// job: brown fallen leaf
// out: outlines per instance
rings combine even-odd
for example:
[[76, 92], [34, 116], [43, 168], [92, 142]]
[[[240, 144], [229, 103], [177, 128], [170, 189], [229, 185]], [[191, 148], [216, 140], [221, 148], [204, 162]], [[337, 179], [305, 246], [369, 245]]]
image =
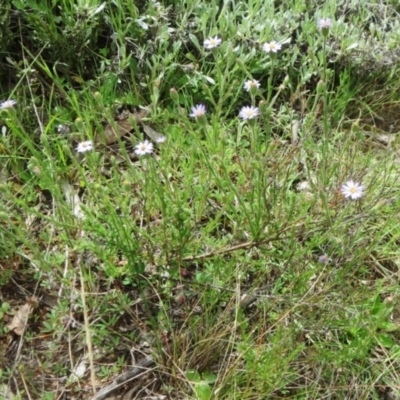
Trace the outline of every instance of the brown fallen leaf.
[[14, 316], [10, 323], [6, 326], [9, 330], [20, 336], [22, 335], [26, 327], [26, 323], [35, 303], [39, 302], [37, 298], [33, 296], [33, 297], [29, 298], [27, 303], [20, 307], [16, 314]]
[[141, 110], [132, 114], [129, 114], [129, 116], [119, 120], [114, 123], [113, 125], [109, 124], [104, 128], [104, 132], [97, 135], [95, 142], [101, 142], [108, 145], [113, 143], [123, 136], [130, 132], [133, 128], [132, 120], [138, 123], [149, 114], [149, 110], [145, 109], [141, 109]]
[[96, 138], [96, 142], [100, 142], [104, 143], [108, 145], [113, 143], [133, 129], [133, 127], [128, 117], [124, 119], [114, 122], [114, 125], [109, 124], [104, 128], [104, 132], [99, 134]]

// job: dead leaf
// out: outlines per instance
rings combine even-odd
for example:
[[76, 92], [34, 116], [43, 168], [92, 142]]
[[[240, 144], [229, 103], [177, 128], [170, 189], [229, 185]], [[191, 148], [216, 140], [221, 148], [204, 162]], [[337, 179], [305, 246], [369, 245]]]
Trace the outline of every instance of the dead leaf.
[[6, 400], [12, 400], [16, 398], [16, 397], [6, 384], [1, 384], [0, 387], [0, 398]]
[[113, 143], [123, 136], [130, 132], [133, 128], [132, 120], [138, 123], [149, 114], [149, 110], [143, 108], [139, 111], [129, 115], [129, 116], [120, 120], [116, 121], [113, 125], [109, 124], [104, 128], [104, 133], [98, 134], [95, 141], [97, 142], [101, 142], [108, 145]]
[[4, 184], [8, 181], [9, 177], [9, 175], [8, 171], [6, 167], [1, 166], [0, 169], [0, 183]]
[[33, 308], [31, 303], [26, 303], [25, 305], [21, 306], [17, 312], [14, 316], [11, 322], [7, 326], [8, 329], [16, 334], [20, 336], [22, 335], [25, 329], [28, 318]]
[[376, 134], [375, 137], [376, 140], [384, 145], [388, 146], [392, 145], [391, 144], [395, 139], [395, 135], [385, 134]]
[[62, 182], [62, 187], [66, 201], [69, 204], [72, 209], [73, 215], [79, 219], [83, 220], [84, 218], [85, 217], [80, 205], [81, 204], [81, 200], [77, 193], [75, 193], [75, 192], [67, 180]]
[[96, 137], [96, 142], [102, 142], [108, 145], [113, 143], [133, 129], [129, 116], [128, 118], [123, 119], [115, 122], [113, 127], [110, 123], [104, 128], [104, 132]]
[[69, 382], [70, 383], [71, 383], [80, 379], [83, 378], [87, 370], [87, 360], [83, 360], [78, 364], [76, 365], [71, 374], [68, 380]]
[[165, 136], [159, 133], [149, 126], [144, 124], [145, 123], [141, 123], [142, 126], [144, 131], [153, 141], [157, 143], [161, 143], [165, 142], [166, 138]]
[[291, 127], [292, 137], [292, 144], [298, 144], [299, 140], [298, 132], [299, 128], [299, 122], [298, 120], [294, 120], [292, 123]]

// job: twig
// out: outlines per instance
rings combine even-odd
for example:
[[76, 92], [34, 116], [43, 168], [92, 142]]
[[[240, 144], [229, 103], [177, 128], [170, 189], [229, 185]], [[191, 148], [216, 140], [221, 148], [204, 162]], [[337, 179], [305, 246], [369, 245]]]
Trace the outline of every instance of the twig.
[[229, 253], [237, 250], [254, 247], [261, 244], [265, 244], [276, 241], [288, 238], [280, 235], [285, 231], [281, 231], [278, 235], [273, 237], [259, 240], [254, 240], [228, 247], [218, 250], [214, 250], [210, 252], [199, 255], [193, 256], [189, 256], [182, 259], [182, 261], [192, 261], [212, 257], [217, 255]]
[[[284, 233], [291, 229], [296, 228], [300, 228], [304, 227], [304, 222], [303, 222], [288, 226], [282, 229], [278, 234], [278, 235], [271, 238], [267, 238], [259, 240], [254, 240], [218, 250], [214, 250], [207, 253], [199, 254], [201, 255], [188, 256], [182, 259], [182, 261], [187, 262], [204, 259], [218, 255], [229, 253], [237, 250], [254, 247], [261, 244], [266, 244], [272, 242], [286, 239], [292, 236], [280, 236]], [[321, 230], [326, 229], [324, 224], [326, 221], [324, 220], [313, 222], [313, 224], [318, 227], [314, 229], [307, 232], [308, 235], [312, 234]], [[366, 217], [369, 215], [364, 213], [365, 214], [359, 214], [354, 216], [350, 216], [343, 218], [343, 222], [350, 223]]]
[[245, 248], [249, 248], [255, 245], [257, 243], [253, 241], [249, 241], [249, 242], [242, 243], [237, 245], [226, 248], [219, 250], [214, 250], [210, 252], [195, 256], [189, 256], [182, 259], [182, 261], [192, 261], [206, 258], [211, 257], [216, 255], [228, 253], [233, 251]]
[[143, 372], [148, 372], [147, 370], [155, 366], [154, 360], [150, 357], [146, 357], [139, 362], [136, 366], [121, 374], [116, 377], [111, 384], [103, 388], [93, 397], [89, 400], [104, 400], [113, 393], [119, 388], [126, 383], [131, 380], [137, 377]]
[[[83, 310], [84, 322], [86, 337], [86, 344], [87, 348], [90, 367], [91, 377], [91, 381], [93, 392], [95, 394], [96, 380], [96, 376], [94, 368], [94, 364], [93, 349], [91, 337], [90, 325], [89, 320], [88, 310], [86, 302], [85, 283], [83, 269], [83, 256], [81, 252], [78, 257], [76, 262], [79, 270], [80, 277], [81, 291], [81, 295]], [[81, 233], [81, 239], [85, 235], [83, 230]]]

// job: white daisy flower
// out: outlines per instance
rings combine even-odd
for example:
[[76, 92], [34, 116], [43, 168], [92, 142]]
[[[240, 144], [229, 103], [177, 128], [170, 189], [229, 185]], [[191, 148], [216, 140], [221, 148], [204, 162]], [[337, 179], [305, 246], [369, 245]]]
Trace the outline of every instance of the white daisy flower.
[[192, 113], [188, 115], [192, 117], [197, 118], [204, 116], [206, 112], [206, 109], [204, 105], [202, 103], [191, 108]]
[[329, 18], [321, 18], [323, 19], [319, 19], [317, 24], [319, 29], [329, 29], [332, 25], [332, 20]]
[[17, 103], [15, 100], [7, 100], [1, 103], [0, 104], [0, 109], [9, 109], [14, 107]]
[[166, 141], [166, 137], [162, 135], [160, 135], [156, 140], [155, 138], [155, 142], [158, 143], [164, 143]]
[[259, 88], [260, 86], [260, 82], [254, 79], [252, 80], [247, 80], [244, 85], [244, 89], [249, 92], [251, 91], [249, 90], [254, 90]]
[[343, 184], [341, 188], [341, 193], [347, 198], [351, 198], [352, 200], [356, 200], [362, 197], [363, 195], [364, 190], [364, 186], [359, 184], [359, 183], [352, 181], [354, 180], [350, 180]]
[[218, 36], [213, 37], [215, 38], [210, 38], [205, 40], [204, 43], [204, 47], [207, 49], [211, 49], [220, 46], [220, 45], [222, 41]]
[[143, 142], [141, 142], [135, 146], [135, 153], [140, 156], [148, 154], [151, 154], [153, 150], [153, 145], [150, 141], [146, 140]]
[[240, 110], [239, 117], [244, 120], [251, 119], [252, 119], [259, 115], [259, 108], [251, 106], [245, 106]]
[[277, 41], [272, 41], [268, 43], [265, 43], [262, 47], [263, 50], [268, 53], [272, 52], [273, 53], [277, 53], [280, 49], [281, 51], [282, 45], [276, 42]]
[[93, 142], [89, 140], [90, 141], [84, 141], [79, 143], [76, 149], [77, 152], [79, 153], [83, 153], [89, 151], [93, 149]]

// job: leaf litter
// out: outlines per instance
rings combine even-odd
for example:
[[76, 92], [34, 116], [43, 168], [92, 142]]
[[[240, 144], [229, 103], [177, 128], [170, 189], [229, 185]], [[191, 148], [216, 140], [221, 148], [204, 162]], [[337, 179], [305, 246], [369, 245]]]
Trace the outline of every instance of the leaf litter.
[[35, 305], [38, 304], [38, 297], [33, 296], [28, 299], [27, 303], [20, 307], [14, 316], [11, 321], [7, 326], [9, 330], [19, 336], [22, 336], [26, 328], [28, 319]]

